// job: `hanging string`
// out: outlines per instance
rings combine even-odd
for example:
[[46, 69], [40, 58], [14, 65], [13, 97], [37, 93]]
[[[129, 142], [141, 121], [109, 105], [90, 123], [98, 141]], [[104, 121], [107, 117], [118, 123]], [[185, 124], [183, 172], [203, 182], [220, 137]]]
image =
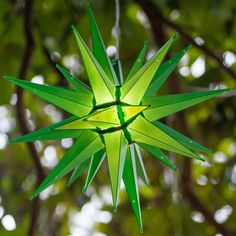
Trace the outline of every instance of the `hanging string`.
[[119, 31], [120, 15], [120, 4], [119, 0], [115, 0], [116, 9], [115, 24], [114, 29], [115, 33], [116, 45], [116, 59], [119, 59]]

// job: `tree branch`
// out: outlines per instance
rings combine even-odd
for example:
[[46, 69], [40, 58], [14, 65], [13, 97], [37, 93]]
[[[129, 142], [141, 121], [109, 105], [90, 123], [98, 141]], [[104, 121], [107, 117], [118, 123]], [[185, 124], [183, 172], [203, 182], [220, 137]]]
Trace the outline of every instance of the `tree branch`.
[[[191, 35], [186, 32], [181, 26], [173, 22], [163, 15], [161, 11], [156, 4], [155, 4], [149, 0], [146, 1], [142, 0], [134, 0], [142, 6], [143, 10], [147, 13], [144, 9], [149, 9], [148, 17], [151, 16], [153, 20], [154, 21], [149, 23], [154, 24], [159, 21], [163, 24], [161, 25], [165, 25], [173, 29], [179, 33], [184, 39], [194, 46], [200, 50], [207, 56], [208, 56], [216, 61], [220, 67], [224, 70], [231, 76], [235, 79], [236, 79], [236, 72], [229, 67], [225, 66], [223, 62], [223, 58], [220, 54], [218, 55], [208, 48], [205, 44], [201, 45], [198, 44]], [[150, 8], [150, 7], [154, 7], [155, 8]]]
[[[181, 185], [183, 197], [187, 199], [190, 204], [192, 208], [202, 213], [207, 221], [215, 228], [217, 232], [221, 233], [225, 236], [229, 236], [234, 235], [222, 224], [218, 224], [212, 215], [209, 211], [198, 199], [191, 187], [192, 183], [191, 179], [191, 175], [192, 162], [190, 158], [185, 158], [183, 162], [183, 166], [181, 178]], [[166, 41], [166, 37], [165, 32], [163, 28], [163, 25], [168, 23], [169, 26], [173, 26], [172, 22], [170, 22], [163, 17], [160, 11], [155, 4], [148, 0], [135, 0], [142, 8], [146, 14], [149, 19], [154, 35], [156, 41], [159, 46], [162, 46]], [[180, 112], [175, 115], [177, 119], [183, 134], [190, 136], [185, 114], [184, 112]], [[177, 93], [181, 92], [181, 88], [178, 80], [176, 80], [176, 76], [172, 73], [168, 81], [169, 87], [171, 93]], [[212, 57], [213, 55], [207, 48], [207, 52], [209, 52]], [[187, 38], [193, 40], [195, 45], [196, 45], [195, 41], [191, 38]], [[183, 32], [181, 29], [181, 35]], [[184, 33], [186, 37], [188, 35]], [[226, 68], [227, 70], [230, 68]]]
[[[32, 57], [35, 46], [32, 30], [32, 18], [33, 0], [26, 0], [24, 12], [24, 30], [26, 41], [26, 45], [23, 56], [22, 61], [20, 68], [18, 77], [22, 79], [26, 78], [27, 73]], [[16, 110], [20, 131], [24, 135], [30, 132], [28, 127], [28, 122], [26, 117], [25, 110], [23, 102], [23, 89], [17, 86], [16, 91], [17, 97]], [[31, 154], [32, 159], [36, 170], [37, 176], [37, 184], [40, 184], [44, 178], [44, 172], [40, 162], [38, 154], [34, 143], [27, 143], [28, 148]], [[39, 210], [40, 205], [39, 204], [39, 198], [37, 198], [32, 202], [31, 217], [31, 221], [28, 232], [29, 236], [35, 235], [36, 226]]]

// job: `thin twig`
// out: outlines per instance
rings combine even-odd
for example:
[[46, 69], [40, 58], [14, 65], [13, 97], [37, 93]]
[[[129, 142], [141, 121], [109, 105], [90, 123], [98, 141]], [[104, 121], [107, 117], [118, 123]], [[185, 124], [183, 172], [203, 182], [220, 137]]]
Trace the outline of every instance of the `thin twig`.
[[[183, 197], [187, 199], [190, 204], [192, 208], [202, 213], [207, 221], [215, 228], [217, 232], [221, 233], [225, 236], [229, 236], [233, 235], [224, 225], [216, 222], [213, 216], [210, 212], [198, 199], [191, 187], [192, 181], [191, 183], [192, 171], [191, 173], [192, 163], [190, 158], [185, 158], [183, 162], [183, 168], [181, 178], [181, 185]], [[165, 32], [163, 29], [163, 17], [160, 17], [161, 13], [154, 3], [148, 0], [135, 0], [142, 8], [146, 14], [149, 19], [154, 35], [156, 41], [159, 46], [162, 46], [166, 40]], [[182, 131], [185, 135], [190, 136], [185, 114], [184, 112], [178, 112], [175, 116], [179, 124]], [[177, 79], [176, 81], [176, 76], [172, 73], [168, 81], [169, 87], [171, 93], [181, 93], [181, 88], [179, 83]]]
[[[25, 79], [29, 68], [33, 53], [35, 46], [32, 30], [32, 18], [33, 0], [26, 0], [24, 12], [24, 30], [26, 41], [26, 45], [25, 50], [23, 56], [22, 63], [19, 72], [18, 78]], [[17, 97], [16, 110], [20, 131], [24, 135], [30, 132], [28, 127], [28, 122], [26, 117], [25, 110], [23, 102], [23, 89], [17, 86], [16, 91]], [[32, 143], [27, 143], [28, 148], [31, 154], [32, 159], [36, 170], [37, 176], [37, 184], [41, 183], [44, 177], [44, 172], [42, 167], [40, 161], [35, 145]], [[40, 206], [39, 202], [39, 198], [36, 198], [32, 203], [31, 216], [31, 220], [28, 232], [28, 235], [31, 236], [35, 235], [36, 229], [36, 225]]]

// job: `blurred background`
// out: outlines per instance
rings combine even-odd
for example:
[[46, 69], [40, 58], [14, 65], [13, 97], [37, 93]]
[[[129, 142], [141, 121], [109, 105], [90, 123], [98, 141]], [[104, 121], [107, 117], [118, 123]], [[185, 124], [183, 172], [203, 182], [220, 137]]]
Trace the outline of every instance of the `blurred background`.
[[[65, 187], [69, 176], [44, 191], [39, 198], [31, 202], [28, 198], [38, 184], [57, 163], [64, 153], [73, 143], [72, 139], [38, 142], [27, 144], [9, 144], [8, 141], [23, 134], [59, 121], [69, 115], [29, 93], [19, 89], [0, 78], [0, 235], [61, 236], [70, 235], [75, 236], [134, 236], [139, 235], [138, 227], [127, 196], [123, 186], [120, 195], [120, 203], [117, 214], [112, 211], [107, 163], [104, 163], [87, 193], [83, 193], [86, 172], [69, 188]], [[185, 157], [168, 154], [179, 170], [177, 174], [144, 152], [144, 160], [151, 187], [144, 186], [140, 181], [140, 193], [144, 231], [143, 235], [151, 236], [155, 235], [162, 236], [236, 235], [236, 119], [236, 105], [235, 90], [224, 95], [176, 114], [163, 121], [179, 131], [212, 149], [213, 153], [205, 156], [206, 162], [193, 161]], [[236, 0], [207, 0], [203, 1], [193, 0], [120, 0], [120, 58], [125, 76], [128, 72], [145, 40], [149, 42], [148, 59], [176, 31], [179, 35], [168, 56], [174, 55], [189, 44], [193, 45], [158, 94], [187, 92], [226, 87], [236, 89]], [[75, 24], [91, 48], [91, 38], [85, 0], [0, 0], [0, 75], [8, 75], [43, 84], [69, 86], [66, 81], [55, 68], [55, 63], [60, 63], [81, 79], [87, 83], [86, 76], [76, 43], [70, 28], [71, 24]], [[90, 1], [110, 57], [115, 55], [115, 1], [108, 0]]]

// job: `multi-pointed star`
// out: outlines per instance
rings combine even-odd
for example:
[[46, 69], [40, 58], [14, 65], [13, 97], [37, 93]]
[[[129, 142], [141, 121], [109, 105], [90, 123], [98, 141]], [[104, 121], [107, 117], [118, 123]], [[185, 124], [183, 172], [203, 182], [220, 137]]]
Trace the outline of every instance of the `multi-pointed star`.
[[143, 65], [147, 48], [146, 41], [143, 47], [128, 75], [123, 82], [121, 69], [118, 64], [113, 65], [106, 52], [105, 47], [90, 7], [88, 7], [93, 47], [93, 54], [73, 25], [72, 26], [90, 83], [90, 87], [72, 76], [69, 72], [59, 65], [56, 66], [73, 87], [73, 89], [37, 84], [5, 76], [4, 78], [29, 91], [73, 115], [69, 118], [45, 128], [33, 132], [17, 139], [12, 142], [32, 142], [38, 140], [51, 140], [69, 138], [75, 138], [73, 145], [30, 198], [33, 199], [45, 189], [73, 170], [72, 176], [69, 181], [69, 185], [73, 183], [84, 170], [89, 166], [85, 187], [86, 191], [106, 156], [108, 162], [114, 207], [117, 208], [119, 189], [122, 178], [124, 183], [140, 228], [142, 230], [142, 223], [138, 190], [137, 175], [141, 177], [144, 183], [148, 185], [148, 180], [140, 151], [140, 147], [174, 170], [175, 168], [161, 149], [183, 155], [192, 158], [203, 160], [200, 156], [192, 152], [210, 152], [207, 148], [188, 138], [157, 120], [223, 93], [226, 90], [218, 90], [180, 94], [174, 94], [162, 96], [155, 96], [156, 93], [188, 49], [189, 47], [183, 50], [163, 64], [161, 63], [176, 36], [171, 37], [167, 43], [149, 60]]

